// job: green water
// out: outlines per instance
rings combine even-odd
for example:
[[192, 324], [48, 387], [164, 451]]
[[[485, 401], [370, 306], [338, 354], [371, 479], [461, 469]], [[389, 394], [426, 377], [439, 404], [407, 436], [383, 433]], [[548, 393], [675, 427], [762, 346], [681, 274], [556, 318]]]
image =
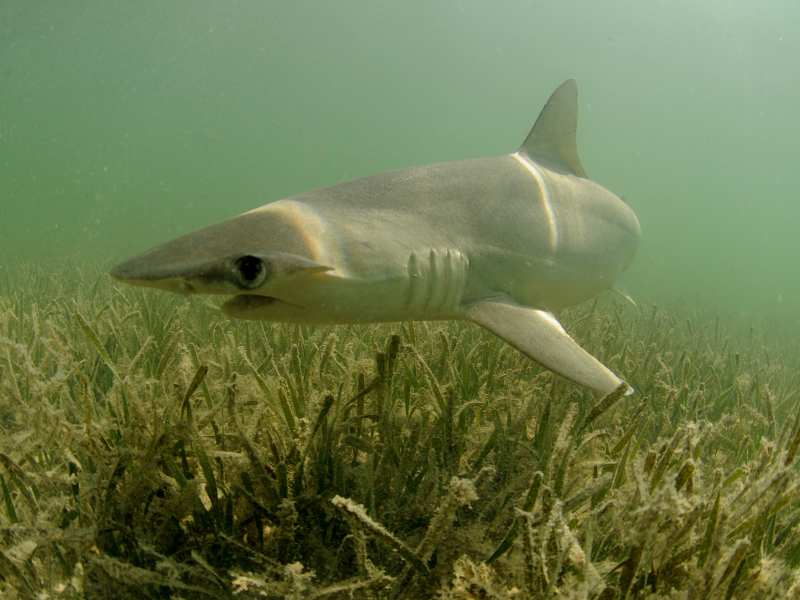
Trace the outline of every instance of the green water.
[[639, 214], [644, 233], [641, 251], [624, 284], [638, 298], [781, 322], [789, 330], [798, 329], [800, 189], [797, 179], [800, 91], [800, 5], [792, 1], [525, 2], [423, 1], [164, 2], [1, 0], [0, 11], [0, 265], [61, 259], [112, 261], [179, 234], [286, 195], [391, 168], [512, 151], [521, 142], [550, 91], [565, 78], [576, 77], [580, 87], [579, 149], [590, 176], [625, 197]]

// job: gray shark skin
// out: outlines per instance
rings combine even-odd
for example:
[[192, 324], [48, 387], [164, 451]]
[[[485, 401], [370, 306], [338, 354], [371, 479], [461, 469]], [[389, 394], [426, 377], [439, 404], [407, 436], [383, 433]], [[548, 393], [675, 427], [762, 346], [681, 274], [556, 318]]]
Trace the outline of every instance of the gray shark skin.
[[569, 79], [552, 94], [520, 150], [508, 155], [434, 164], [387, 172], [280, 200], [163, 244], [112, 269], [111, 276], [126, 283], [178, 292], [229, 296], [221, 310], [233, 318], [305, 323], [354, 323], [414, 320], [469, 320], [482, 325], [536, 361], [567, 378], [604, 394], [615, 390], [623, 381], [579, 346], [563, 329], [551, 312], [586, 300], [609, 288], [633, 259], [641, 230], [636, 215], [619, 197], [587, 178], [576, 152], [577, 85]]

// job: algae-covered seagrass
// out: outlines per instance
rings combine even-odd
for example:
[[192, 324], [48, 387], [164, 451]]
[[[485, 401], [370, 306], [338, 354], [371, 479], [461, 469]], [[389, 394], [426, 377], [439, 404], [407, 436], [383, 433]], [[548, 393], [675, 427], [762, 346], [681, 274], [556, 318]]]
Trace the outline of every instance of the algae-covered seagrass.
[[563, 322], [589, 351], [629, 377], [640, 393], [597, 400], [585, 389], [565, 384], [479, 328], [456, 322], [320, 327], [227, 321], [201, 298], [183, 299], [133, 288], [116, 288], [97, 270], [53, 264], [0, 274], [0, 598], [399, 598], [752, 599], [792, 598], [800, 595], [800, 477], [797, 469], [800, 429], [797, 393], [800, 382], [797, 341], [708, 314], [604, 301], [564, 311]]

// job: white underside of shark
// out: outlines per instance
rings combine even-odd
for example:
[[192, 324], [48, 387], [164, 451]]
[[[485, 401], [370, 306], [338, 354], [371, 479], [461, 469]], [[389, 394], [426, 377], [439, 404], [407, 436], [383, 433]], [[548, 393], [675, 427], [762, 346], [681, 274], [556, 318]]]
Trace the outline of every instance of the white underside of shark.
[[222, 311], [235, 318], [308, 323], [352, 323], [418, 320], [469, 320], [481, 324], [545, 367], [604, 394], [615, 390], [623, 381], [574, 342], [553, 315], [553, 311], [584, 301], [609, 288], [632, 259], [641, 233], [636, 215], [620, 198], [586, 177], [576, 152], [577, 90], [571, 79], [554, 92], [521, 149], [511, 155], [441, 163], [388, 172], [273, 202], [232, 219], [171, 241], [114, 268], [111, 275], [130, 283], [181, 292], [231, 295]]

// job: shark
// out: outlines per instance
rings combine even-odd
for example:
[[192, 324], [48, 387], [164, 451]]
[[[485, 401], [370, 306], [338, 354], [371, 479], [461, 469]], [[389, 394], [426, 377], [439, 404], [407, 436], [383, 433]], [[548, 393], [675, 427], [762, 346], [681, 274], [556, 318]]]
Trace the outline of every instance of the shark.
[[623, 386], [628, 394], [634, 389], [579, 345], [557, 320], [555, 313], [613, 288], [618, 276], [631, 264], [642, 233], [636, 214], [620, 197], [588, 178], [578, 155], [576, 142], [578, 97], [576, 82], [570, 78], [553, 91], [522, 145], [511, 154], [430, 164], [385, 172], [281, 199], [159, 245], [112, 268], [109, 275], [125, 283], [182, 293], [225, 296], [221, 311], [231, 318], [296, 323], [343, 324], [430, 320], [471, 321], [491, 331], [540, 365], [582, 386], [606, 395]]

